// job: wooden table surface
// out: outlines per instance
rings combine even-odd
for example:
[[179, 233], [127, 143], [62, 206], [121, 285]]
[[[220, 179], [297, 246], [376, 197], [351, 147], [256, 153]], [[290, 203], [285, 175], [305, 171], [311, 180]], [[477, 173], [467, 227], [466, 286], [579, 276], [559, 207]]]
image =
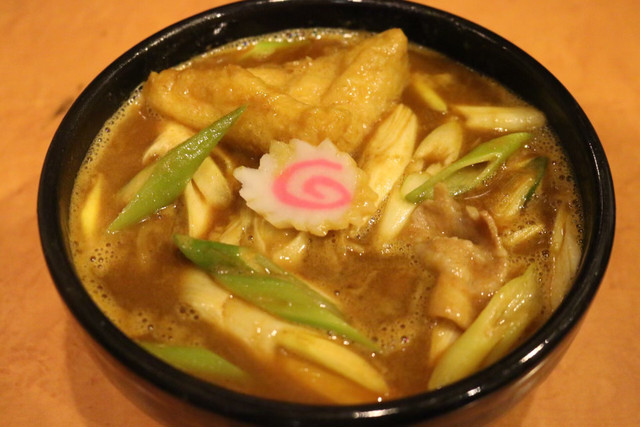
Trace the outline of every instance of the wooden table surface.
[[[80, 337], [55, 290], [41, 254], [36, 221], [36, 195], [40, 169], [52, 135], [71, 102], [102, 69], [124, 51], [147, 36], [176, 21], [227, 1], [205, 0], [177, 1], [73, 0], [4, 0], [0, 1], [0, 230], [0, 426], [88, 427], [117, 426], [154, 427], [158, 425], [126, 400], [105, 378], [86, 352]], [[637, 311], [640, 306], [640, 261], [638, 257], [640, 193], [640, 2], [636, 0], [488, 0], [422, 0], [425, 3], [468, 18], [508, 38], [546, 66], [575, 96], [598, 131], [613, 170], [617, 199], [617, 234], [611, 261], [602, 287], [573, 345], [552, 375], [518, 406], [492, 426], [529, 427], [548, 426], [637, 426], [640, 397], [640, 316]]]

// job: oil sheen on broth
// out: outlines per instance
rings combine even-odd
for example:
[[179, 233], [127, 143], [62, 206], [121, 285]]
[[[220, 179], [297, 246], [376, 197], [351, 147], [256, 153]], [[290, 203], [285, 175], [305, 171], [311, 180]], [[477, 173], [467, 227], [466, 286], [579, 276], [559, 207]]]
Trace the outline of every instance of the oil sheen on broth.
[[[328, 403], [347, 403], [391, 399], [441, 387], [500, 358], [537, 328], [561, 301], [580, 260], [581, 209], [569, 165], [542, 115], [496, 83], [430, 50], [409, 44], [398, 29], [376, 35], [347, 31], [315, 29], [293, 31], [238, 42], [209, 52], [174, 69], [153, 74], [111, 118], [95, 140], [78, 175], [71, 204], [70, 231], [77, 271], [90, 294], [114, 324], [136, 341], [171, 347], [210, 349], [246, 373], [239, 377], [194, 370], [193, 375], [248, 393], [293, 401]], [[183, 255], [172, 238], [177, 234], [251, 248], [297, 276], [336, 304], [346, 322], [370, 340], [371, 346], [318, 327], [294, 323], [231, 294], [220, 276], [207, 275]], [[261, 157], [268, 155], [281, 167], [293, 150], [311, 150], [329, 138], [323, 156], [350, 155], [344, 167], [354, 169], [352, 206], [335, 218], [283, 208], [263, 215], [262, 189], [251, 188], [263, 175]], [[106, 230], [139, 186], [133, 177], [197, 131], [242, 104], [247, 108], [207, 159], [210, 167], [224, 183], [210, 191], [207, 173], [196, 175], [177, 199], [139, 223], [111, 233]], [[493, 318], [483, 310], [508, 283], [525, 303], [504, 310], [506, 318]], [[463, 336], [510, 324], [488, 348], [464, 347]], [[217, 289], [217, 301], [193, 300], [196, 291], [185, 292], [187, 281]], [[409, 202], [404, 196], [436, 175], [427, 195]], [[515, 135], [522, 140], [510, 152], [500, 144], [482, 144]], [[470, 367], [460, 367], [455, 354], [469, 354], [478, 361]], [[484, 147], [489, 154], [461, 165], [476, 147]], [[339, 366], [344, 357], [353, 357], [356, 375]], [[481, 176], [494, 161], [497, 169]]]

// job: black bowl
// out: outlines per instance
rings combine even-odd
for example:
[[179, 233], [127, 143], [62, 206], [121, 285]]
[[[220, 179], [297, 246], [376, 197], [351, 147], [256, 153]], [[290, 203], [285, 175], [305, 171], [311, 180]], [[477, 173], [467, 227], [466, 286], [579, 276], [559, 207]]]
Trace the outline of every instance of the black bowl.
[[[613, 239], [615, 218], [614, 194], [610, 172], [604, 152], [595, 131], [577, 102], [547, 70], [520, 49], [493, 33], [468, 21], [441, 11], [408, 2], [373, 0], [296, 0], [280, 1], [257, 0], [232, 4], [202, 13], [165, 29], [132, 48], [103, 71], [82, 93], [66, 115], [53, 139], [43, 167], [38, 198], [38, 216], [42, 246], [50, 272], [61, 296], [91, 344], [109, 377], [134, 401], [151, 414], [171, 426], [223, 425], [317, 426], [430, 425], [446, 426], [479, 424], [503, 412], [543, 379], [557, 363], [569, 344], [600, 284], [609, 258]], [[279, 402], [239, 394], [193, 378], [151, 357], [120, 332], [99, 310], [80, 283], [71, 261], [67, 226], [70, 196], [75, 176], [90, 144], [103, 124], [148, 74], [177, 64], [209, 49], [243, 37], [300, 27], [334, 27], [380, 31], [393, 27], [401, 27], [411, 41], [434, 49], [498, 81], [544, 112], [561, 141], [574, 168], [584, 205], [584, 253], [574, 285], [559, 308], [542, 328], [500, 362], [461, 381], [438, 390], [384, 403], [352, 406], [316, 406]]]

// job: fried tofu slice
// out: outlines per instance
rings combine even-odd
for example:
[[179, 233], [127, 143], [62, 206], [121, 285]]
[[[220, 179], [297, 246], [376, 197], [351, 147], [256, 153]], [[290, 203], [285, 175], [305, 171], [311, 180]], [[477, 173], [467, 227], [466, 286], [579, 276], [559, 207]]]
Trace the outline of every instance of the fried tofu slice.
[[382, 115], [396, 103], [405, 87], [408, 71], [407, 39], [400, 29], [392, 29], [365, 39], [348, 49], [313, 59], [303, 59], [284, 64], [281, 71], [270, 66], [246, 68], [236, 65], [228, 65], [207, 69], [170, 69], [151, 75], [145, 86], [145, 96], [150, 107], [159, 113], [194, 129], [201, 129], [240, 105], [247, 105], [247, 110], [228, 134], [226, 141], [250, 153], [260, 154], [267, 152], [273, 140], [287, 141], [293, 138], [303, 139], [315, 145], [328, 138], [342, 151], [353, 153], [357, 151], [366, 136]]

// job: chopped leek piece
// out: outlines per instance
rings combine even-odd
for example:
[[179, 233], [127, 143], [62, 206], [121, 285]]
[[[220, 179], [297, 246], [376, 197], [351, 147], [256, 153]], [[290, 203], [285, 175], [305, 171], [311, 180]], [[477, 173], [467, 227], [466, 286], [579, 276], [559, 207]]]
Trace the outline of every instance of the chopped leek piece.
[[144, 184], [149, 178], [154, 169], [155, 163], [151, 163], [145, 167], [140, 171], [123, 186], [117, 193], [117, 197], [124, 203], [128, 203], [134, 198], [136, 194]]
[[146, 350], [160, 359], [180, 370], [190, 373], [209, 375], [231, 379], [241, 379], [246, 377], [246, 373], [236, 366], [212, 351], [200, 347], [178, 346], [139, 341], [138, 344]]
[[402, 184], [395, 186], [387, 198], [386, 204], [380, 219], [376, 234], [376, 245], [382, 247], [392, 241], [402, 230], [409, 220], [412, 214], [416, 208], [416, 204], [408, 202], [405, 197], [408, 191], [404, 192], [406, 188], [414, 188], [424, 182], [425, 178], [420, 174], [415, 173], [407, 176]]
[[344, 346], [337, 345], [333, 342], [319, 336], [311, 334], [301, 334], [290, 331], [281, 331], [278, 335], [278, 340], [279, 344], [289, 351], [302, 357], [320, 364], [326, 364], [325, 359], [333, 360], [332, 370], [343, 374], [346, 378], [363, 385], [368, 389], [383, 393], [387, 391], [387, 385], [382, 376], [368, 363], [363, 363], [362, 358], [355, 353], [350, 351]]
[[[286, 322], [246, 302], [240, 298], [233, 298], [232, 294], [217, 284], [211, 276], [200, 270], [190, 269], [183, 275], [181, 299], [192, 307], [202, 319], [236, 339], [257, 360], [275, 361], [282, 353], [276, 351], [281, 348], [300, 357], [301, 364], [279, 363], [280, 369], [316, 391], [336, 401], [344, 402], [345, 395], [327, 396], [324, 392], [325, 381], [329, 376], [339, 390], [343, 385], [345, 390], [353, 390], [352, 384], [378, 392], [386, 392], [388, 389], [383, 377], [369, 362], [366, 358], [360, 356], [343, 343], [321, 335], [315, 330], [292, 323]], [[286, 360], [292, 361], [296, 359], [286, 355]], [[339, 375], [326, 375], [325, 370]], [[313, 378], [319, 374], [322, 378]], [[307, 357], [311, 358], [310, 364]]]
[[244, 60], [249, 59], [263, 59], [268, 57], [279, 51], [293, 47], [299, 47], [309, 43], [307, 40], [260, 40], [246, 51], [240, 58]]
[[427, 106], [437, 112], [446, 113], [448, 109], [447, 104], [433, 87], [432, 79], [428, 75], [417, 73], [412, 75], [411, 84], [413, 88]]
[[508, 230], [505, 234], [501, 236], [501, 240], [505, 248], [509, 249], [513, 249], [527, 242], [540, 236], [544, 231], [544, 226], [539, 223], [534, 223], [515, 230]]
[[446, 166], [450, 164], [458, 158], [461, 150], [463, 139], [463, 129], [458, 121], [453, 120], [445, 123], [432, 130], [419, 144], [414, 153], [414, 159], [423, 159], [427, 164], [434, 163], [440, 163]]
[[551, 310], [555, 310], [559, 306], [572, 283], [573, 276], [577, 270], [582, 252], [582, 248], [578, 239], [579, 234], [566, 202], [558, 210], [554, 224], [551, 238], [550, 251], [554, 259], [554, 268], [549, 293]]
[[189, 235], [196, 237], [203, 237], [209, 229], [215, 217], [216, 212], [228, 206], [233, 201], [233, 194], [225, 176], [216, 164], [211, 157], [206, 157], [184, 189], [183, 195], [187, 212], [189, 231]]
[[487, 359], [494, 361], [506, 354], [522, 335], [523, 331], [529, 326], [539, 313], [541, 307], [540, 300], [540, 292], [535, 268], [532, 264], [527, 269], [524, 274], [509, 281], [496, 293], [471, 325], [449, 348], [441, 357], [433, 371], [428, 384], [430, 390], [440, 388], [472, 374], [486, 363]]
[[183, 191], [183, 197], [187, 212], [189, 235], [195, 237], [203, 237], [210, 226], [212, 221], [212, 215], [210, 215], [210, 205], [208, 205], [200, 192], [196, 188], [193, 181], [188, 182]]
[[375, 205], [378, 206], [388, 196], [396, 182], [402, 175], [412, 156], [415, 145], [418, 126], [417, 118], [410, 108], [400, 103], [394, 110], [379, 126], [363, 152], [359, 163], [360, 167], [369, 175], [369, 185], [378, 196]]
[[220, 209], [227, 207], [233, 201], [233, 194], [226, 177], [218, 166], [211, 157], [206, 157], [200, 166], [193, 175], [192, 180], [195, 185], [201, 194], [205, 202], [212, 207]]
[[524, 167], [526, 169], [532, 173], [534, 178], [532, 184], [529, 188], [529, 190], [525, 193], [523, 198], [525, 203], [532, 197], [538, 187], [544, 176], [548, 162], [548, 159], [545, 157], [536, 157], [527, 163]]
[[184, 255], [201, 268], [212, 274], [215, 279], [234, 294], [271, 313], [287, 320], [327, 330], [342, 335], [371, 349], [375, 349], [376, 345], [370, 340], [346, 322], [338, 308], [328, 299], [313, 289], [304, 281], [280, 268], [270, 260], [248, 248], [205, 240], [196, 239], [183, 235], [174, 235], [174, 241]]
[[509, 219], [517, 215], [533, 195], [543, 178], [546, 170], [547, 162], [547, 157], [537, 157], [530, 160], [520, 168], [513, 171], [506, 180], [500, 187], [500, 193], [496, 202], [491, 205], [490, 210], [496, 217]]
[[432, 328], [430, 344], [428, 366], [434, 366], [444, 352], [458, 339], [461, 334], [461, 329], [452, 322], [446, 319], [439, 319], [437, 324]]
[[194, 136], [171, 150], [164, 156], [156, 162], [150, 175], [134, 197], [124, 208], [107, 229], [111, 232], [115, 232], [134, 224], [171, 203], [181, 194], [187, 184], [202, 162], [246, 108], [240, 107], [217, 121]]
[[461, 105], [454, 108], [464, 115], [466, 120], [465, 123], [469, 128], [487, 130], [498, 130], [508, 132], [512, 132], [529, 131], [544, 125], [546, 121], [544, 114], [538, 110], [532, 107], [512, 107], [490, 106], [473, 106]]
[[[335, 402], [341, 405], [360, 404], [374, 401], [381, 395], [380, 393], [366, 388], [360, 384], [346, 379], [344, 376], [330, 368], [311, 362], [297, 356], [288, 351], [284, 354], [280, 355], [275, 362], [281, 378], [287, 375], [294, 380], [299, 385], [310, 389], [330, 402]], [[363, 358], [360, 362], [364, 362]]]
[[85, 204], [84, 204], [80, 213], [80, 222], [84, 236], [89, 240], [93, 240], [93, 239], [98, 228], [98, 220], [102, 202], [102, 197], [104, 192], [105, 180], [103, 175], [99, 174], [96, 179], [96, 182], [87, 195]]
[[146, 164], [155, 160], [163, 156], [169, 151], [184, 141], [193, 136], [195, 132], [191, 129], [179, 123], [171, 121], [167, 123], [143, 155], [142, 162]]
[[[406, 175], [403, 182], [399, 185], [395, 185], [389, 194], [380, 218], [376, 236], [376, 244], [381, 247], [395, 238], [401, 231], [408, 221], [417, 205], [408, 201], [404, 198], [410, 191], [424, 183], [429, 176], [433, 175], [432, 171], [438, 170], [448, 165], [458, 158], [463, 139], [463, 128], [457, 121], [450, 121], [432, 130], [418, 145], [413, 154], [411, 161], [404, 171]], [[422, 171], [426, 163], [429, 165], [426, 171]]]
[[481, 184], [495, 173], [502, 164], [532, 136], [528, 133], [514, 133], [490, 140], [479, 145], [464, 156], [432, 176], [423, 184], [411, 191], [406, 197], [409, 202], [416, 203], [432, 198], [434, 185], [441, 182], [446, 184], [450, 194], [455, 196], [470, 190]]

